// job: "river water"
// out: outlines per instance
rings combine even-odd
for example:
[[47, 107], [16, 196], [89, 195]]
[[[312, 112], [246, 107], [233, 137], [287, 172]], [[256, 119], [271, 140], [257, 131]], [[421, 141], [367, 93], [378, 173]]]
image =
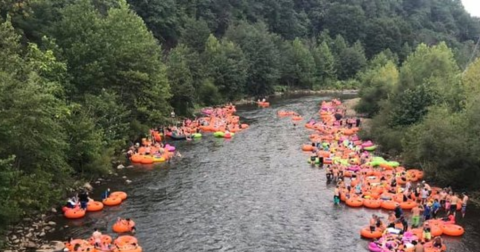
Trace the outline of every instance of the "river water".
[[[54, 219], [60, 226], [69, 225], [49, 235], [50, 239], [65, 239], [70, 236], [88, 239], [95, 226], [105, 233], [113, 234], [110, 229], [117, 217], [132, 218], [136, 223], [139, 242], [145, 252], [225, 251], [367, 251], [367, 241], [360, 238], [359, 229], [368, 223], [368, 217], [373, 213], [386, 214], [380, 210], [352, 209], [343, 205], [337, 206], [332, 205], [333, 185], [327, 185], [324, 170], [310, 167], [306, 162], [308, 155], [300, 151], [301, 144], [308, 142], [308, 134], [303, 125], [294, 127], [289, 119], [279, 119], [275, 113], [281, 109], [297, 111], [307, 119], [317, 112], [319, 102], [330, 97], [312, 96], [273, 100], [271, 108], [261, 109], [251, 106], [241, 107], [237, 113], [252, 127], [229, 140], [219, 139], [207, 136], [196, 142], [174, 142], [183, 158], [156, 166], [145, 166], [121, 171], [121, 176], [125, 175], [134, 182], [127, 186], [116, 178], [107, 185], [114, 190], [125, 190], [130, 198], [119, 207], [107, 208], [99, 213], [89, 214], [83, 219], [75, 221], [66, 220], [61, 217]], [[447, 238], [448, 251], [468, 252], [480, 251], [479, 219], [470, 208], [465, 220], [458, 221], [467, 229], [463, 238]], [[96, 197], [100, 194], [102, 187], [96, 189]]]

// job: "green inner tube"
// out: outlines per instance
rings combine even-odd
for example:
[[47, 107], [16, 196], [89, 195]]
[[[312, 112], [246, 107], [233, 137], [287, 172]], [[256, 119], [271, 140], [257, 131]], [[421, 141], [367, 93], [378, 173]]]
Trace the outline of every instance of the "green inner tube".
[[202, 136], [202, 134], [200, 133], [195, 133], [191, 135], [195, 138], [201, 138]]
[[224, 132], [218, 131], [213, 133], [214, 137], [224, 137]]
[[[315, 164], [319, 164], [320, 162], [319, 158], [316, 158], [314, 162]], [[310, 165], [312, 162], [311, 157], [310, 159], [309, 157], [307, 161]]]
[[373, 151], [378, 147], [376, 145], [372, 145], [374, 146], [364, 147], [365, 150], [369, 151]]

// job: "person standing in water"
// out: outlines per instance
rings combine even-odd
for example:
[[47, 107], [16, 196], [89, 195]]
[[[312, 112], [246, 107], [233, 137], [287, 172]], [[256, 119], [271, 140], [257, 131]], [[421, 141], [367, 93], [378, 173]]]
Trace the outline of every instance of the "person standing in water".
[[463, 197], [462, 202], [461, 214], [462, 212], [462, 218], [466, 217], [465, 216], [466, 211], [467, 203], [469, 199], [469, 198], [464, 191], [462, 194]]
[[339, 186], [337, 185], [334, 191], [334, 204], [337, 205], [340, 203], [340, 193]]

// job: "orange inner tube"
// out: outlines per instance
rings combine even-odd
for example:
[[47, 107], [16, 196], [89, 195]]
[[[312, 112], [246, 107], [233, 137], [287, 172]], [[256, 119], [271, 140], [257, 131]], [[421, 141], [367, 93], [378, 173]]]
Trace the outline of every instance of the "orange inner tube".
[[90, 201], [89, 203], [88, 201], [87, 207], [87, 211], [92, 212], [101, 211], [104, 207], [104, 206], [102, 202], [94, 201]]
[[347, 199], [345, 202], [348, 206], [353, 207], [361, 207], [363, 204], [363, 199], [359, 198], [349, 198], [351, 199]]
[[86, 211], [81, 209], [76, 208], [74, 209], [67, 209], [69, 210], [65, 211], [64, 216], [69, 219], [78, 219], [84, 217], [86, 213]]
[[441, 226], [442, 230], [444, 235], [451, 236], [462, 236], [465, 232], [464, 228], [458, 225], [454, 224], [449, 224]]
[[394, 210], [396, 206], [396, 202], [391, 200], [386, 200], [388, 201], [383, 201], [381, 204], [381, 208], [385, 209], [386, 210]]
[[382, 237], [383, 233], [383, 232], [379, 231], [381, 230], [376, 229], [372, 232], [370, 231], [370, 227], [368, 226], [361, 229], [360, 232], [361, 237], [372, 239], [376, 239]]
[[138, 241], [136, 237], [128, 235], [123, 235], [125, 236], [121, 236], [116, 239], [115, 238], [114, 244], [120, 247], [121, 246], [133, 244], [135, 243], [138, 244]]
[[[380, 208], [382, 203], [382, 201], [381, 200], [371, 199], [366, 199], [363, 201], [363, 205], [368, 208], [375, 209]], [[369, 232], [371, 231], [369, 230], [368, 230]]]
[[126, 193], [122, 191], [114, 191], [116, 192], [112, 192], [110, 195], [110, 197], [117, 197], [121, 199], [123, 201], [127, 199], [127, 193]]
[[[132, 225], [130, 225], [125, 221], [119, 221], [121, 222], [117, 222], [113, 225], [112, 230], [116, 233], [127, 233], [132, 231], [132, 227], [136, 225], [135, 224], [132, 220]], [[132, 240], [130, 239], [132, 238], [128, 238], [128, 235], [127, 238], [123, 238], [118, 241]], [[132, 237], [136, 239], [136, 238], [132, 236]], [[122, 237], [124, 237], [123, 235]]]
[[109, 197], [103, 200], [103, 204], [107, 206], [116, 206], [121, 204], [122, 202], [121, 198], [117, 197]]

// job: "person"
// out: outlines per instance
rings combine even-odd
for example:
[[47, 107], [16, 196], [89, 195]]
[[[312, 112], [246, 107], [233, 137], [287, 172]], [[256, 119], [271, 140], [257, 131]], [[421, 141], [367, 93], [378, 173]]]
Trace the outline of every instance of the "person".
[[130, 228], [132, 233], [135, 233], [136, 232], [136, 228], [134, 222], [129, 218], [127, 218], [125, 219], [127, 224]]
[[388, 219], [389, 226], [388, 224], [388, 228], [393, 228], [395, 227], [395, 223], [396, 219], [394, 212], [390, 212], [387, 221]]
[[426, 221], [430, 219], [431, 217], [431, 209], [430, 204], [426, 203], [428, 204], [422, 205], [422, 206], [424, 221]]
[[455, 217], [456, 215], [457, 204], [459, 199], [457, 195], [458, 194], [453, 194], [450, 198], [450, 205], [448, 215], [451, 214], [453, 214]]
[[78, 244], [78, 243], [74, 245], [73, 251], [75, 252], [80, 251], [81, 245], [82, 244]]
[[412, 228], [415, 228], [419, 226], [420, 220], [420, 213], [421, 209], [420, 209], [417, 204], [411, 211], [412, 211]]
[[377, 222], [377, 218], [375, 214], [372, 214], [372, 216], [369, 223], [370, 232], [373, 233], [375, 231]]
[[110, 195], [110, 188], [107, 188], [102, 195], [102, 199], [105, 199], [109, 197]]
[[68, 199], [66, 206], [67, 208], [71, 208], [72, 209], [76, 207], [77, 203], [75, 197], [72, 197]]
[[361, 121], [359, 117], [357, 117], [356, 120], [356, 127], [360, 127], [361, 123]]
[[100, 247], [101, 243], [101, 241], [102, 233], [96, 228], [94, 228], [94, 233], [93, 231], [92, 236], [94, 243], [95, 247]]
[[403, 216], [403, 210], [401, 208], [399, 203], [396, 203], [396, 206], [394, 210], [395, 214], [395, 216], [398, 220], [399, 219]]
[[403, 216], [401, 216], [400, 221], [402, 223], [403, 229], [404, 234], [408, 229], [408, 224], [406, 218]]
[[433, 247], [439, 249], [441, 249], [443, 245], [442, 240], [440, 236], [436, 236], [433, 240]]
[[87, 207], [87, 203], [88, 205], [89, 199], [88, 192], [84, 190], [82, 190], [78, 197], [80, 202], [80, 205], [81, 209], [85, 210]]
[[421, 190], [421, 203], [422, 205], [426, 204], [428, 196], [428, 191], [424, 186]]
[[334, 191], [334, 204], [337, 205], [340, 203], [340, 195], [339, 186], [337, 185]]
[[465, 217], [466, 209], [469, 198], [464, 191], [462, 194], [463, 197], [462, 202], [461, 214], [462, 212], [462, 218], [464, 218]]
[[423, 237], [425, 241], [430, 241], [431, 239], [431, 228], [428, 222], [424, 222], [423, 227]]
[[437, 217], [437, 215], [441, 207], [440, 203], [439, 203], [438, 199], [435, 199], [432, 205], [431, 210], [433, 219], [436, 219]]
[[415, 240], [413, 242], [412, 240], [412, 245], [414, 245], [414, 252], [424, 252], [424, 249], [423, 242], [419, 242]]

